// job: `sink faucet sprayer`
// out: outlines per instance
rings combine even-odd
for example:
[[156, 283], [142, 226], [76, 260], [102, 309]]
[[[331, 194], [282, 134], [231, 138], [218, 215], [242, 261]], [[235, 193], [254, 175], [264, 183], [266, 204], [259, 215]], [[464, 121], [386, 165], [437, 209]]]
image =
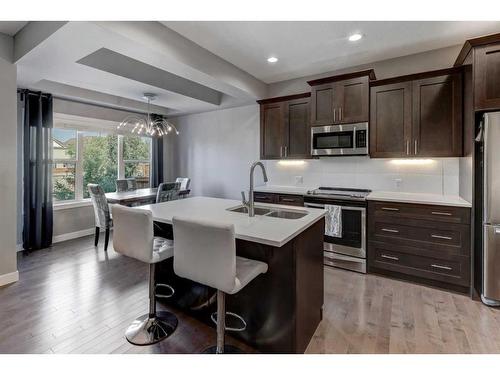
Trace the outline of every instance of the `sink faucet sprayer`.
[[245, 195], [244, 191], [241, 192], [243, 205], [247, 207], [248, 211], [249, 217], [255, 217], [254, 210], [254, 171], [256, 166], [260, 166], [263, 174], [264, 182], [268, 182], [268, 177], [264, 165], [259, 161], [255, 161], [252, 165], [250, 169], [250, 177], [249, 198], [246, 202]]

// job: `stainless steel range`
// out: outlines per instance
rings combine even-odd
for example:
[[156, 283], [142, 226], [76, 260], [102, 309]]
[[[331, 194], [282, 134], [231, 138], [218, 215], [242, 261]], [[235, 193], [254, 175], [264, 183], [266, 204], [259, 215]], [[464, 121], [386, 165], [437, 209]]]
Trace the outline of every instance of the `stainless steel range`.
[[323, 208], [327, 205], [340, 206], [341, 212], [341, 230], [338, 236], [324, 235], [324, 264], [327, 265], [352, 270], [366, 274], [366, 197], [372, 191], [365, 189], [337, 188], [333, 187], [321, 187], [314, 190], [308, 191], [304, 198], [304, 203], [305, 207]]

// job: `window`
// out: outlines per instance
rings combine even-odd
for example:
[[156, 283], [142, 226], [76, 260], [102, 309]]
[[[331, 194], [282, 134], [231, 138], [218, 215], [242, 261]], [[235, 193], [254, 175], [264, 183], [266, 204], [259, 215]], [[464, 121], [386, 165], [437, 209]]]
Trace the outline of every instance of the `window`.
[[53, 195], [54, 201], [74, 200], [76, 196], [75, 193], [77, 154], [76, 144], [77, 142], [77, 132], [74, 130], [60, 129], [53, 129], [53, 168], [52, 172], [53, 186]]
[[137, 181], [138, 188], [142, 188], [149, 187], [150, 175], [150, 161], [151, 157], [150, 153], [151, 147], [151, 139], [143, 137], [123, 136], [123, 148], [124, 174], [126, 178], [135, 177]]
[[80, 137], [82, 144], [82, 150], [83, 158], [82, 162], [83, 182], [83, 198], [89, 198], [87, 186], [90, 183], [99, 184], [106, 193], [116, 191], [116, 180], [118, 177], [118, 136], [113, 134], [109, 134], [94, 132], [83, 132]]
[[53, 195], [55, 203], [63, 201], [76, 201], [90, 197], [87, 188], [87, 183], [96, 183], [102, 186], [105, 192], [112, 192], [116, 190], [116, 178], [137, 177], [138, 188], [145, 188], [150, 186], [151, 139], [146, 137], [125, 136], [97, 131], [84, 131], [62, 128], [53, 128]]

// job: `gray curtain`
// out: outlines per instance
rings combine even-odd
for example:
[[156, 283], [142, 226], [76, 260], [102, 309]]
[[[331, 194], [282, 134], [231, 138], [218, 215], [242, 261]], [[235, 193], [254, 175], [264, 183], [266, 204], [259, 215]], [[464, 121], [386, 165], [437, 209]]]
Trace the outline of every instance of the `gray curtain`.
[[163, 137], [152, 137], [152, 154], [151, 177], [151, 187], [158, 187], [160, 183], [164, 182], [163, 169]]
[[52, 244], [53, 224], [52, 189], [52, 130], [53, 124], [52, 95], [26, 90], [19, 90], [18, 95], [18, 105], [22, 106], [23, 144], [23, 248], [27, 250], [34, 250], [47, 247]]

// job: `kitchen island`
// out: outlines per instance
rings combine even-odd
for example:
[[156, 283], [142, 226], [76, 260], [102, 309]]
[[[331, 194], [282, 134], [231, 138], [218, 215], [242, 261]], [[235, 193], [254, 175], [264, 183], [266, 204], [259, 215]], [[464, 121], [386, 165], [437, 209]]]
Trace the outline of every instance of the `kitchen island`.
[[[239, 332], [226, 332], [265, 353], [303, 353], [322, 318], [323, 300], [323, 253], [324, 211], [319, 209], [273, 205], [256, 205], [256, 208], [263, 207], [292, 210], [306, 214], [302, 217], [291, 219], [261, 215], [250, 217], [246, 213], [229, 211], [242, 205], [239, 201], [204, 197], [195, 197], [185, 199], [138, 207], [152, 212], [155, 225], [155, 235], [172, 238], [171, 222], [174, 216], [234, 224], [235, 230], [237, 255], [262, 261], [268, 264], [268, 273], [259, 276], [236, 295], [228, 295], [226, 301], [226, 309], [243, 317], [247, 325], [246, 330]], [[172, 259], [159, 265], [157, 273], [157, 282], [170, 284], [175, 290], [175, 295], [171, 298], [162, 300], [165, 304], [174, 306], [211, 325], [210, 314], [216, 310], [215, 290], [176, 276], [173, 271], [173, 263]], [[232, 322], [228, 316], [228, 325], [234, 326], [242, 325], [239, 321]]]

